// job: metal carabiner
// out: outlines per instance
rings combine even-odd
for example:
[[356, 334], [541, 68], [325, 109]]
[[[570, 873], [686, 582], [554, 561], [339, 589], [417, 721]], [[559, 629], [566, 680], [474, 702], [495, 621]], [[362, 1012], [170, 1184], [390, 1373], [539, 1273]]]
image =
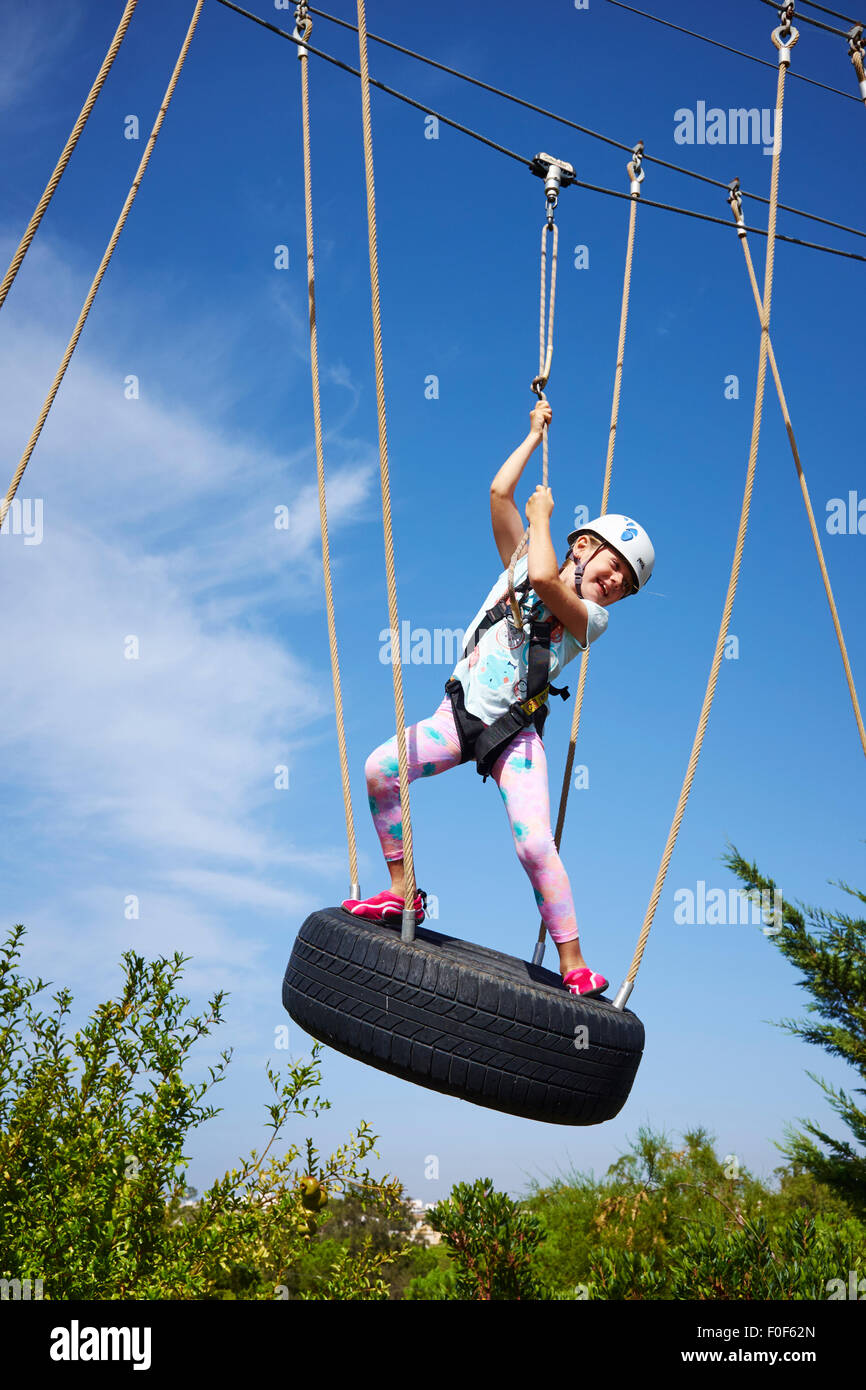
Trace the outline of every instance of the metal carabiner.
[[313, 26], [313, 20], [307, 12], [307, 0], [297, 0], [295, 16], [295, 26], [292, 37], [298, 41], [298, 58], [307, 56], [307, 50], [303, 44], [309, 39]]
[[799, 40], [799, 31], [793, 27], [792, 22], [794, 15], [794, 3], [788, 3], [779, 10], [780, 24], [771, 34], [771, 39], [778, 52], [778, 61], [780, 65], [790, 65], [791, 50]]

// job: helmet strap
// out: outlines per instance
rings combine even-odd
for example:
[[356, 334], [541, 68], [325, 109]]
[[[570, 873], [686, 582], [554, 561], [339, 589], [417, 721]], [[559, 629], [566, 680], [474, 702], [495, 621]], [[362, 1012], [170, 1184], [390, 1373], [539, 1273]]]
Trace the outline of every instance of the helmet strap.
[[599, 541], [586, 561], [574, 557], [572, 548], [570, 545], [566, 561], [573, 558], [574, 566], [574, 585], [577, 595], [582, 598], [581, 583], [586, 566], [593, 557], [605, 546], [605, 542]]
[[574, 581], [575, 589], [578, 596], [582, 598], [581, 587], [581, 581], [584, 573], [585, 565], [581, 559], [575, 559]]

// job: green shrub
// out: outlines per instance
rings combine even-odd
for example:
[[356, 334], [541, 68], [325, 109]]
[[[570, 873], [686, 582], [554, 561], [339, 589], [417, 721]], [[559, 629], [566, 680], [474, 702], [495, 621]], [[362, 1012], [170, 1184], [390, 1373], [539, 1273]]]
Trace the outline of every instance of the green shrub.
[[539, 1221], [506, 1195], [495, 1191], [490, 1179], [479, 1179], [473, 1184], [457, 1183], [448, 1197], [428, 1212], [428, 1222], [433, 1229], [439, 1231], [454, 1262], [454, 1297], [458, 1299], [499, 1300], [535, 1299], [544, 1297], [544, 1293], [533, 1271], [533, 1256], [544, 1234]]
[[[193, 1204], [185, 1204], [188, 1137], [217, 1112], [204, 1098], [223, 1077], [231, 1053], [222, 1052], [207, 1081], [189, 1082], [183, 1071], [193, 1046], [222, 1022], [223, 992], [214, 995], [203, 1014], [191, 1016], [176, 986], [187, 958], [177, 954], [148, 963], [132, 952], [124, 954], [124, 982], [118, 998], [97, 1007], [85, 1027], [68, 1037], [71, 994], [62, 988], [53, 997], [53, 1009], [39, 1009], [45, 982], [21, 979], [16, 969], [24, 927], [17, 926], [0, 949], [0, 1278], [42, 1280], [43, 1296], [52, 1299], [133, 1299], [286, 1298], [296, 1266], [309, 1255], [327, 1198], [352, 1192], [367, 1208], [400, 1219], [404, 1195], [396, 1180], [375, 1180], [362, 1162], [377, 1141], [365, 1121], [332, 1156], [323, 1160], [310, 1138], [276, 1156], [276, 1146], [289, 1119], [313, 1119], [330, 1104], [319, 1095], [318, 1044], [308, 1064], [289, 1063], [286, 1078], [267, 1067], [272, 1095], [267, 1105], [269, 1137], [261, 1154], [255, 1150]], [[343, 1244], [321, 1253], [316, 1275], [297, 1296], [330, 1299], [376, 1299], [389, 1296], [383, 1272], [400, 1251], [362, 1241], [349, 1255]]]

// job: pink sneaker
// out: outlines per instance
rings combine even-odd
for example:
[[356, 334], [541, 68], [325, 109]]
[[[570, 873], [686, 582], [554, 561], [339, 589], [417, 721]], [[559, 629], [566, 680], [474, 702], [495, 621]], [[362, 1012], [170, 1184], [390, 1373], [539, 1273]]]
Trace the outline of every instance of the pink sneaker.
[[601, 995], [609, 986], [609, 982], [603, 975], [590, 971], [588, 967], [584, 967], [567, 972], [563, 977], [563, 984], [573, 995], [591, 997]]
[[[341, 907], [351, 914], [370, 921], [388, 924], [401, 922], [404, 908], [404, 898], [389, 890], [364, 900], [347, 899], [342, 902]], [[415, 917], [415, 924], [418, 925], [425, 919], [426, 895], [422, 890], [418, 890], [414, 899]]]

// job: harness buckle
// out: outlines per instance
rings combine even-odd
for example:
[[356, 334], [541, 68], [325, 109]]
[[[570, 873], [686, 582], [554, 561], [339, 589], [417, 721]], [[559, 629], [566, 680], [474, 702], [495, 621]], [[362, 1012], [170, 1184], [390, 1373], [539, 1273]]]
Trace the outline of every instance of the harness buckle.
[[534, 713], [539, 707], [547, 701], [550, 686], [548, 685], [536, 696], [522, 703], [520, 707], [525, 713], [530, 714]]

